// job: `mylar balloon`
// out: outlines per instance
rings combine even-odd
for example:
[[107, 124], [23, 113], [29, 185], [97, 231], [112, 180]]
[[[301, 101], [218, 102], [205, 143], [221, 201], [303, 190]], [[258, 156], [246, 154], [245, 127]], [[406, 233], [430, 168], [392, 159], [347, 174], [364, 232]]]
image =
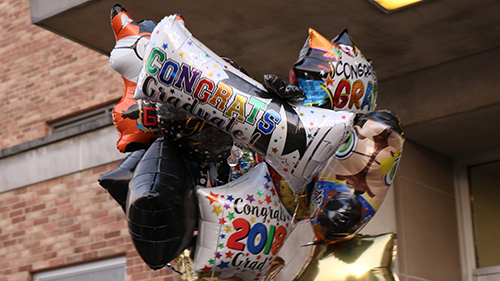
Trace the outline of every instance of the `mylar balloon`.
[[225, 161], [230, 154], [233, 144], [233, 140], [231, 136], [206, 122], [198, 118], [191, 116], [186, 112], [174, 107], [167, 105], [162, 105], [157, 108], [158, 123], [163, 132], [165, 137], [175, 146], [179, 149], [179, 151], [184, 158], [202, 165], [208, 163], [212, 163]]
[[366, 224], [376, 213], [394, 179], [397, 168], [401, 158], [404, 140], [402, 136], [403, 132], [398, 118], [391, 111], [376, 111], [360, 117], [355, 124], [354, 129], [349, 138], [338, 150], [335, 155], [319, 173], [311, 201], [311, 223], [317, 239], [335, 241], [350, 238]]
[[292, 227], [291, 217], [282, 205], [273, 186], [265, 163], [261, 163], [234, 181], [222, 186], [211, 188], [198, 188], [197, 192], [200, 208], [200, 216], [199, 231], [194, 262], [194, 270], [198, 272], [221, 272], [217, 280], [225, 280], [233, 275], [244, 280], [262, 280], [273, 263], [274, 257], [277, 255]]
[[396, 255], [395, 234], [390, 233], [373, 236], [358, 236], [348, 241], [327, 245], [318, 245], [312, 246], [310, 257], [296, 277], [293, 281], [371, 281], [375, 280], [380, 281], [399, 281], [398, 277], [393, 271], [393, 263]]
[[120, 205], [125, 212], [126, 210], [126, 203], [128, 191], [128, 187], [129, 183], [133, 176], [135, 169], [145, 152], [145, 150], [139, 150], [131, 153], [118, 165], [116, 169], [112, 170], [101, 176], [98, 179], [99, 184], [106, 189], [107, 189], [110, 194]]
[[309, 37], [301, 52], [290, 74], [290, 83], [296, 83], [305, 91], [307, 98], [301, 103], [329, 109], [351, 111], [357, 113], [367, 113], [372, 111], [376, 108], [378, 86], [376, 76], [370, 62], [366, 59], [345, 30], [330, 42], [313, 29], [309, 29]]
[[148, 266], [156, 270], [165, 266], [185, 249], [191, 241], [197, 220], [197, 207], [193, 181], [190, 170], [175, 148], [165, 140], [159, 137], [146, 152], [137, 166], [133, 177], [129, 184], [129, 193], [127, 203], [127, 214], [129, 231], [136, 249]]
[[191, 34], [184, 26], [184, 22], [174, 15], [164, 18], [153, 31], [150, 43], [147, 48], [143, 68], [140, 74], [134, 99], [146, 99], [180, 108], [200, 118], [229, 133], [238, 141], [264, 157], [266, 161], [278, 171], [289, 184], [294, 193], [299, 193], [319, 169], [333, 154], [339, 145], [349, 134], [354, 116], [351, 112], [338, 112], [305, 106], [298, 103], [292, 105], [277, 95], [268, 93], [263, 86], [240, 71], [214, 53], [195, 38]]
[[155, 26], [154, 22], [148, 20], [137, 23], [133, 21], [127, 11], [119, 5], [115, 5], [111, 11], [111, 22], [116, 39], [116, 44], [110, 55], [110, 64], [113, 69], [122, 76], [124, 90], [124, 94], [122, 98], [115, 106], [112, 113], [114, 124], [120, 134], [120, 137], [117, 143], [117, 147], [120, 152], [128, 152], [140, 149], [147, 148], [157, 137], [155, 133], [159, 131], [156, 122], [155, 105], [142, 101], [137, 102], [132, 99], [139, 73], [142, 66], [142, 60], [146, 46], [149, 41], [151, 32]]

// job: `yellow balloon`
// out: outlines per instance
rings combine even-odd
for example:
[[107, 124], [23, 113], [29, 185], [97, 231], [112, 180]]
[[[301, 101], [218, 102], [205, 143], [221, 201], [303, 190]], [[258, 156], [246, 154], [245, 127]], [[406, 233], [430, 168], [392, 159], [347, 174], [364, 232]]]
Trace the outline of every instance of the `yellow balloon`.
[[397, 275], [392, 271], [393, 263], [396, 253], [396, 247], [395, 243], [396, 235], [392, 233], [388, 233], [374, 236], [357, 236], [350, 240], [342, 242], [326, 245], [322, 244], [312, 246], [310, 257], [306, 263], [293, 281], [399, 281]]

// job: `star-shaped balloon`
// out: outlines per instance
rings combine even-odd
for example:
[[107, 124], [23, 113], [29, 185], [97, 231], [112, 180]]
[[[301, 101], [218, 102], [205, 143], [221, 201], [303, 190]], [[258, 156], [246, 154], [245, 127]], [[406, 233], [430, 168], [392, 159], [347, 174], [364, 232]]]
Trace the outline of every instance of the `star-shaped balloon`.
[[292, 218], [283, 206], [272, 184], [266, 164], [261, 163], [236, 180], [225, 185], [213, 188], [198, 188], [197, 193], [200, 209], [199, 231], [193, 269], [197, 272], [221, 272], [217, 280], [226, 280], [233, 275], [244, 280], [262, 280], [266, 275], [292, 227]]
[[310, 257], [304, 266], [293, 281], [369, 281], [373, 280], [384, 281], [399, 281], [397, 275], [392, 271], [393, 263], [396, 253], [396, 248], [395, 243], [396, 235], [392, 233], [388, 233], [375, 236], [359, 236], [347, 241], [327, 245], [323, 244], [312, 246]]

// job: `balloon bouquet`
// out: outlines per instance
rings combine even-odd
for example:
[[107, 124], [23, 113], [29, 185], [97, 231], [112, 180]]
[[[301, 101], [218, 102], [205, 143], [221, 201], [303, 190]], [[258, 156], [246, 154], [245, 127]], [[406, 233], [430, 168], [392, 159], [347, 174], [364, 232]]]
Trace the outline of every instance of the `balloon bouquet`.
[[[378, 92], [375, 72], [346, 31], [330, 41], [311, 29], [307, 40], [290, 72], [289, 84], [274, 75], [265, 75], [263, 85], [251, 78], [245, 70], [229, 59], [218, 56], [200, 42], [186, 29], [184, 19], [178, 15], [167, 16], [157, 24], [149, 20], [135, 22], [123, 7], [115, 5], [111, 11], [111, 22], [116, 38], [116, 44], [110, 55], [110, 65], [123, 79], [124, 95], [113, 111], [113, 121], [120, 135], [117, 145], [120, 152], [131, 152], [117, 167], [99, 178], [100, 184], [105, 187], [127, 214], [129, 231], [135, 247], [143, 260], [154, 270], [167, 266], [182, 274], [183, 280], [272, 280], [284, 265], [278, 253], [297, 222], [310, 222], [315, 235], [310, 258], [294, 280], [366, 280], [378, 276], [380, 280], [397, 280], [391, 270], [395, 235], [363, 236], [356, 235], [377, 211], [392, 183], [402, 153], [403, 133], [398, 119], [391, 111], [375, 111]], [[359, 274], [360, 257], [371, 261], [363, 264], [367, 269]], [[350, 267], [358, 269], [357, 273], [349, 272]], [[169, 264], [177, 261], [177, 269]], [[179, 269], [179, 264], [190, 265]]]

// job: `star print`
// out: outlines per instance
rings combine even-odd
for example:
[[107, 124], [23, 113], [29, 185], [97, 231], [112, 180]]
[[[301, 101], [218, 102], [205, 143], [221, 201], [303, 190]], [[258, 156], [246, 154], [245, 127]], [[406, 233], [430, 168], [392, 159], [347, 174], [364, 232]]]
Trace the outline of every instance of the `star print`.
[[174, 32], [172, 36], [171, 37], [171, 41], [175, 42], [176, 44], [177, 42], [180, 37], [179, 35], [178, 35]]
[[255, 258], [258, 260], [262, 259], [261, 258], [261, 256], [259, 255]]
[[192, 46], [192, 42], [190, 41], [189, 40], [187, 44], [190, 46]]
[[258, 190], [258, 192], [257, 192], [259, 196], [262, 196], [263, 194], [263, 190]]
[[140, 130], [142, 130], [143, 126], [142, 124], [139, 124], [135, 127], [138, 128]]
[[247, 199], [245, 199], [251, 203], [256, 200], [253, 198], [253, 195], [247, 195]]
[[221, 239], [225, 239], [225, 234], [222, 234], [220, 235]]
[[232, 227], [230, 226], [226, 226], [224, 230], [227, 232], [225, 233], [228, 233], [232, 231]]
[[209, 271], [213, 268], [212, 267], [208, 267], [206, 264], [205, 267], [200, 270], [203, 271]]
[[180, 58], [181, 56], [183, 58], [185, 55], [184, 51], [183, 53], [182, 51], [180, 54]]
[[266, 173], [266, 175], [264, 176], [269, 183], [271, 180], [272, 180], [269, 174], [270, 173]]
[[163, 45], [163, 49], [164, 49], [168, 48], [168, 44], [164, 43]]
[[175, 92], [175, 90], [174, 89], [170, 89], [170, 93], [174, 94]]
[[345, 121], [346, 117], [347, 116], [342, 116], [342, 120], [343, 118]]
[[222, 256], [218, 251], [215, 255], [216, 259], [220, 259], [221, 255]]
[[266, 196], [266, 197], [264, 201], [266, 201], [269, 205], [272, 201], [271, 196], [267, 195]]
[[218, 72], [217, 77], [220, 78], [221, 76], [220, 72], [219, 74]]
[[231, 257], [235, 254], [230, 251], [226, 253], [226, 258], [233, 258]]
[[230, 208], [231, 207], [229, 202], [225, 202], [224, 207], [226, 210]]
[[211, 191], [210, 190], [210, 195], [206, 195], [208, 196], [204, 197], [210, 200], [210, 205], [214, 203], [215, 202], [219, 203], [219, 200], [217, 199], [219, 195], [220, 194], [216, 194]]
[[222, 248], [224, 248], [224, 244], [222, 243], [221, 242], [218, 246], [218, 248], [224, 249]]
[[279, 152], [278, 151], [278, 149], [276, 148], [272, 148], [272, 152], [275, 153]]
[[269, 187], [268, 183], [266, 183], [263, 185], [264, 189], [267, 189], [265, 190], [269, 189]]
[[215, 213], [218, 217], [219, 215], [219, 214], [223, 212], [220, 205], [215, 206], [214, 204], [213, 208], [212, 213]]
[[213, 264], [215, 261], [216, 260], [210, 259], [208, 260], [209, 264]]
[[159, 34], [159, 30], [157, 30], [156, 34]]
[[274, 206], [276, 207], [280, 206], [279, 205], [277, 201], [274, 201]]
[[226, 222], [227, 221], [223, 218], [220, 218], [219, 220], [219, 224], [225, 224]]
[[227, 201], [228, 199], [231, 203], [234, 199], [235, 198], [231, 195], [230, 195], [227, 197]]
[[234, 213], [235, 212], [229, 212], [227, 216], [226, 216], [230, 221], [235, 218]]
[[323, 79], [325, 83], [325, 84], [328, 88], [328, 86], [333, 86], [333, 84], [335, 80], [336, 79], [332, 79], [329, 75], [326, 79]]
[[208, 75], [209, 77], [213, 77], [213, 73], [211, 72], [209, 72]]
[[254, 217], [252, 217], [248, 220], [250, 220], [250, 222], [254, 223], [256, 218]]
[[259, 205], [262, 205], [263, 201], [261, 200], [258, 201]]
[[229, 262], [221, 261], [219, 265], [217, 267], [221, 269], [229, 267]]
[[309, 133], [307, 137], [309, 138], [312, 138], [312, 135], [310, 134]]

